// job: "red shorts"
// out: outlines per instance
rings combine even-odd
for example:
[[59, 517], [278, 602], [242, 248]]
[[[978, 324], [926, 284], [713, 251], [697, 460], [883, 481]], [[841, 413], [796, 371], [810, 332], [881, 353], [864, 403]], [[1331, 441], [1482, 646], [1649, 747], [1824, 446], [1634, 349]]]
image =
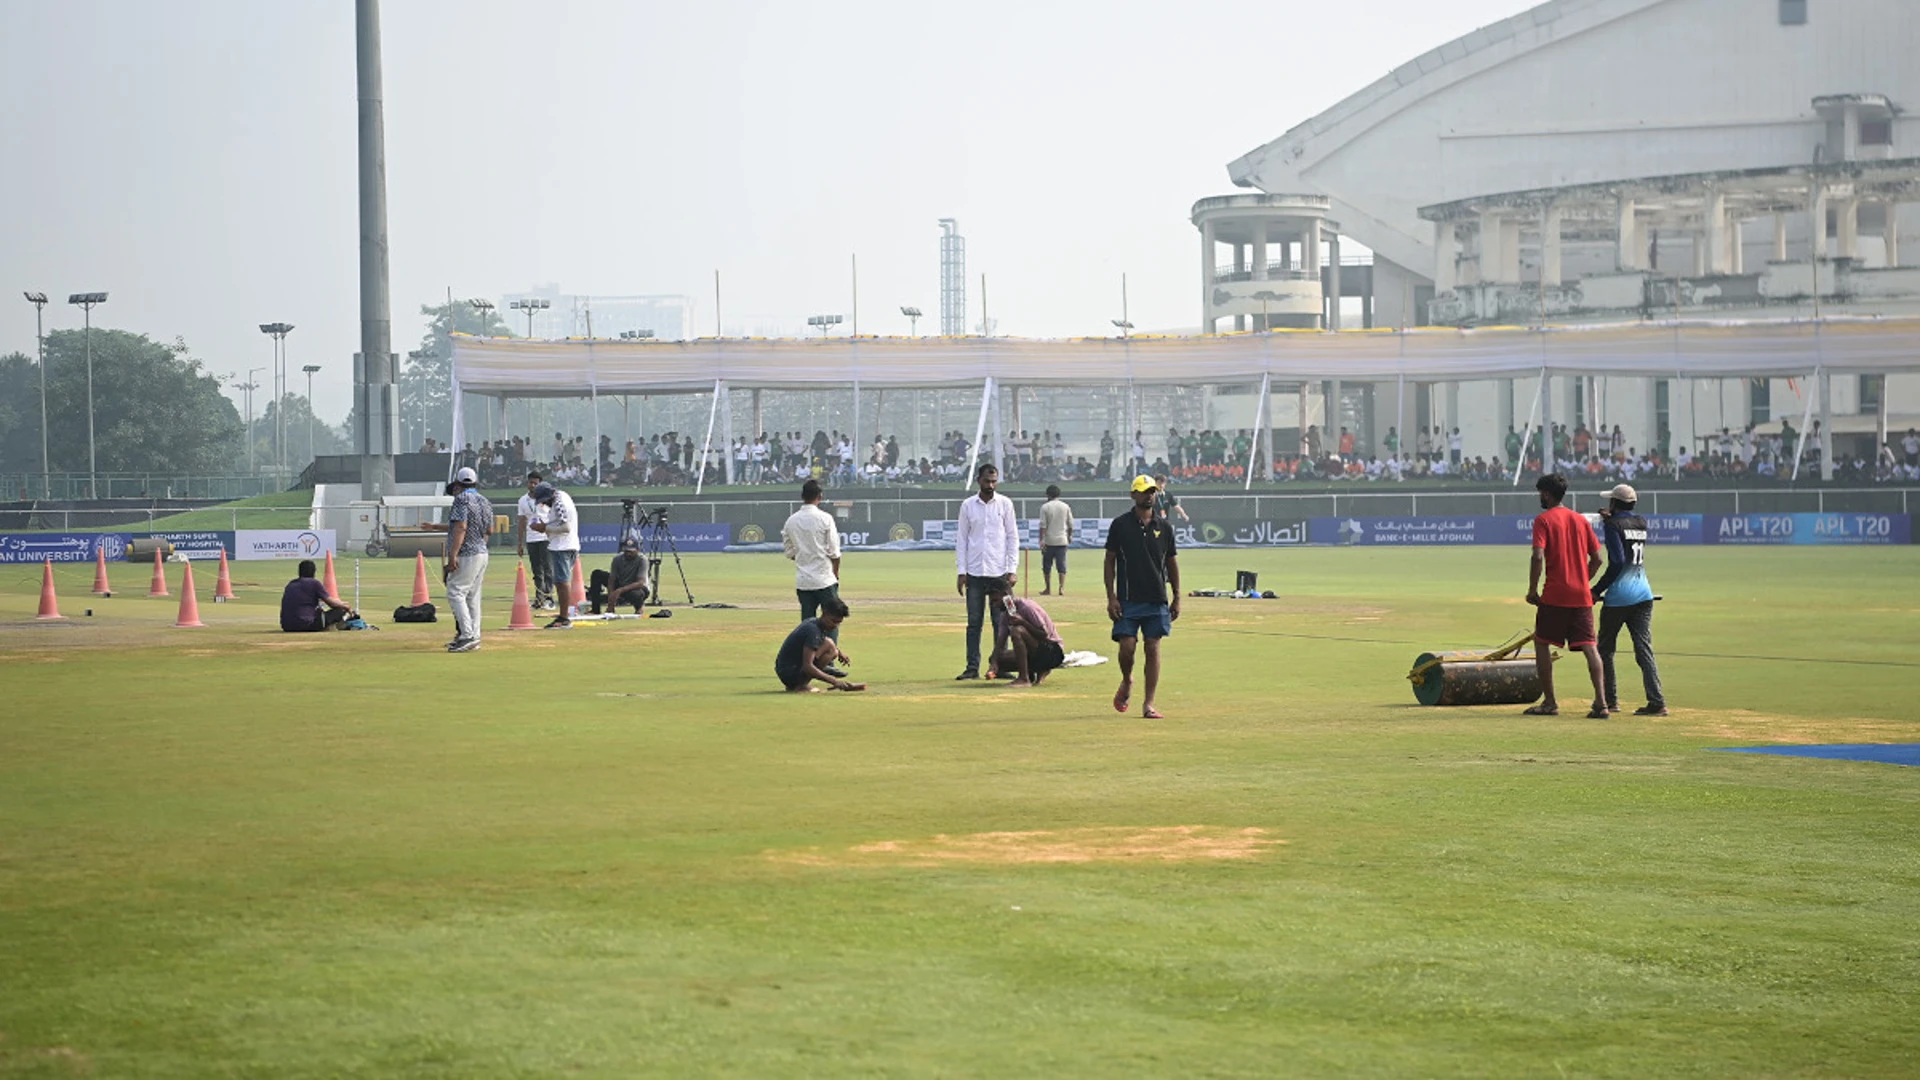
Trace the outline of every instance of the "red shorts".
[[1573, 649], [1583, 648], [1597, 643], [1592, 607], [1563, 607], [1540, 604], [1536, 610], [1534, 637], [1538, 642]]

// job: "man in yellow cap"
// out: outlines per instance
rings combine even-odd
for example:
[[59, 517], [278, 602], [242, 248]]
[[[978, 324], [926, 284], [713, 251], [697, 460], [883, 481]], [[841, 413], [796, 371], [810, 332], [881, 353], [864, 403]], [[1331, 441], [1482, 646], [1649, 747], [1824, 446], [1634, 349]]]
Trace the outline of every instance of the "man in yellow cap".
[[1142, 715], [1150, 719], [1162, 718], [1154, 703], [1160, 668], [1159, 645], [1180, 613], [1180, 589], [1172, 524], [1154, 513], [1154, 499], [1159, 489], [1152, 476], [1137, 475], [1130, 486], [1134, 507], [1111, 522], [1107, 534], [1104, 573], [1109, 617], [1113, 620], [1112, 639], [1119, 643], [1120, 685], [1112, 701], [1115, 710], [1124, 713], [1129, 707], [1136, 639], [1145, 638], [1145, 692]]

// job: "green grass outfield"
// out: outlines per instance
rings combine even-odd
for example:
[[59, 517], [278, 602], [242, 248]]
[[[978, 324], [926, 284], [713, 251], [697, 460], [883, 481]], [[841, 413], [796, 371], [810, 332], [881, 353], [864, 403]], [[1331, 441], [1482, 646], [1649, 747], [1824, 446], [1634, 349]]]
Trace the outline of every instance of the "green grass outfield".
[[[90, 565], [58, 571], [67, 625], [34, 625], [38, 567], [0, 567], [0, 1076], [316, 1077], [723, 1076], [1914, 1076], [1920, 1047], [1920, 769], [1706, 751], [1719, 745], [1920, 740], [1920, 549], [1660, 549], [1657, 632], [1673, 717], [1522, 719], [1517, 708], [1421, 710], [1403, 677], [1420, 650], [1496, 644], [1527, 623], [1524, 549], [1192, 551], [1181, 559], [1189, 587], [1230, 586], [1234, 569], [1255, 569], [1280, 601], [1190, 600], [1168, 646], [1162, 722], [1111, 711], [1115, 666], [1063, 671], [1034, 691], [951, 681], [964, 656], [947, 555], [849, 554], [845, 642], [868, 694], [781, 695], [769, 667], [794, 615], [789, 564], [774, 556], [689, 556], [696, 598], [740, 606], [560, 632], [491, 633], [478, 653], [445, 655], [451, 625], [387, 626], [411, 579], [410, 563], [362, 562], [362, 600], [382, 632], [283, 637], [273, 619], [286, 564], [236, 563], [240, 603], [212, 605], [212, 565], [196, 564], [205, 630], [173, 630], [174, 602], [144, 599], [147, 567], [115, 565], [116, 597], [89, 598]], [[1108, 652], [1095, 553], [1075, 552], [1072, 595], [1051, 606], [1070, 645]], [[505, 624], [513, 560], [494, 557], [488, 623]], [[1640, 702], [1629, 660], [1622, 700]]]

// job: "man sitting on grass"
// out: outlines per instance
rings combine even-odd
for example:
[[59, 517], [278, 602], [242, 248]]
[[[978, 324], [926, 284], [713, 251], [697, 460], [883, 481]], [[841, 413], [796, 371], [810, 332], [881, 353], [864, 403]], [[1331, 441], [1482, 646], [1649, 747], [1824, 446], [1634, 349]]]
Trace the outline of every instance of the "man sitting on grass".
[[988, 586], [988, 602], [1005, 612], [997, 627], [988, 677], [993, 679], [1016, 669], [1018, 673], [1014, 686], [1035, 686], [1065, 662], [1063, 644], [1048, 614], [1036, 602], [1011, 596], [1011, 586], [1003, 579], [994, 579]]
[[854, 683], [827, 673], [824, 669], [833, 663], [850, 664], [850, 658], [840, 649], [832, 634], [848, 616], [849, 610], [845, 603], [834, 597], [822, 599], [819, 617], [804, 620], [787, 636], [776, 657], [774, 671], [788, 692], [817, 692], [811, 683], [817, 679], [832, 688], [847, 691], [865, 690], [865, 684]]
[[324, 584], [315, 578], [316, 564], [311, 560], [303, 560], [298, 565], [296, 578], [286, 586], [283, 595], [280, 616], [281, 629], [285, 632], [315, 632], [337, 629], [352, 614], [344, 601], [329, 595]]

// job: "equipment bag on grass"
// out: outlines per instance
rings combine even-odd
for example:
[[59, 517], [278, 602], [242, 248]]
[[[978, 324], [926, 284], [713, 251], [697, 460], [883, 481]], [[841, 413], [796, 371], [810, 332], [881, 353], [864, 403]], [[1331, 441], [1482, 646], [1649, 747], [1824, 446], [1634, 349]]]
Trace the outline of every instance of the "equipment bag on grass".
[[400, 606], [394, 610], [393, 621], [397, 623], [432, 623], [437, 621], [435, 605], [430, 602], [415, 606]]

